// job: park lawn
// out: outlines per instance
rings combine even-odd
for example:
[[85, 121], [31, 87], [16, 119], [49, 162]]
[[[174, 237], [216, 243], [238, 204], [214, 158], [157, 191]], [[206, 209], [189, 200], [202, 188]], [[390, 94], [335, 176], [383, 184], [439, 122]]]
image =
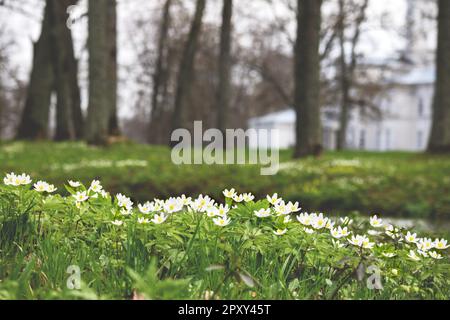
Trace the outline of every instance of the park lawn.
[[276, 192], [286, 200], [299, 201], [305, 211], [322, 211], [332, 215], [346, 215], [355, 211], [365, 215], [376, 213], [386, 216], [439, 219], [448, 219], [450, 215], [450, 157], [401, 152], [378, 153], [349, 151], [345, 152], [329, 152], [318, 158], [311, 158], [295, 161], [291, 160], [291, 151], [282, 151], [280, 155], [280, 170], [276, 176], [260, 176], [260, 167], [253, 165], [174, 165], [171, 161], [169, 148], [128, 143], [115, 144], [105, 148], [90, 147], [82, 143], [36, 143], [15, 142], [0, 144], [0, 172], [28, 173], [36, 180], [40, 179], [56, 184], [63, 195], [68, 195], [62, 186], [69, 179], [76, 179], [88, 184], [93, 178], [100, 179], [105, 187], [113, 193], [125, 193], [138, 202], [184, 194], [189, 195], [208, 194], [219, 200], [223, 189], [233, 187], [242, 192], [253, 192], [258, 198]]

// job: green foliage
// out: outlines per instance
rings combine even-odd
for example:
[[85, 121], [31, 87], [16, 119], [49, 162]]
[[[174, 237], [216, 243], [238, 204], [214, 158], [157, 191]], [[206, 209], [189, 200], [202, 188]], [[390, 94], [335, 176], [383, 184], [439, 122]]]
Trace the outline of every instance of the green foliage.
[[[256, 200], [249, 195], [241, 202], [230, 196], [225, 199], [227, 213], [217, 216], [218, 205], [205, 196], [196, 199], [176, 198], [147, 204], [148, 208], [137, 207], [126, 196], [110, 196], [99, 183], [66, 187], [68, 197], [48, 192], [38, 192], [30, 188], [30, 182], [0, 186], [0, 228], [2, 240], [0, 250], [0, 299], [448, 299], [450, 295], [450, 268], [445, 240], [423, 238], [410, 240], [407, 233], [413, 230], [393, 226], [376, 218], [331, 219], [314, 214], [300, 216], [296, 205], [270, 199]], [[73, 274], [67, 270], [72, 266], [79, 268], [80, 289], [71, 290], [68, 280]], [[367, 285], [374, 273], [374, 267], [378, 271], [383, 288], [373, 289]], [[267, 211], [267, 217], [258, 217], [254, 212]], [[337, 230], [338, 226], [347, 230], [349, 234]], [[377, 224], [385, 223], [385, 230]], [[170, 209], [173, 203], [176, 209]]]
[[[301, 201], [302, 205], [312, 211], [323, 211], [335, 215], [355, 211], [365, 214], [380, 212], [389, 216], [439, 219], [446, 220], [450, 211], [450, 160], [449, 156], [424, 155], [409, 153], [377, 153], [355, 152], [329, 153], [318, 159], [312, 158], [291, 162], [291, 155], [289, 151], [283, 151], [280, 156], [282, 162], [280, 172], [274, 176], [260, 176], [260, 167], [247, 165], [187, 165], [175, 166], [170, 160], [170, 152], [169, 148], [130, 144], [116, 144], [105, 149], [88, 146], [82, 143], [46, 143], [32, 144], [17, 142], [0, 145], [0, 172], [28, 172], [38, 179], [44, 179], [57, 185], [66, 184], [68, 177], [77, 177], [85, 184], [95, 178], [101, 179], [106, 188], [114, 193], [123, 193], [132, 195], [135, 201], [143, 201], [157, 197], [166, 198], [173, 195], [185, 193], [192, 196], [207, 193], [216, 199], [220, 198], [223, 189], [233, 186], [239, 190], [249, 190], [260, 198], [275, 190], [289, 200]], [[60, 189], [61, 194], [67, 194], [64, 189]]]

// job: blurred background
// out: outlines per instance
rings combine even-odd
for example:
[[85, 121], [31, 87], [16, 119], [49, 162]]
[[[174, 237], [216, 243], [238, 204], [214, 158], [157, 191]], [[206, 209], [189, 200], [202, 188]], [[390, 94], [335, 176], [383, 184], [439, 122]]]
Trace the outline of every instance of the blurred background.
[[[38, 178], [61, 184], [70, 179], [88, 180], [99, 177], [110, 191], [128, 193], [137, 201], [185, 193], [191, 195], [207, 193], [219, 199], [222, 188], [232, 187], [261, 196], [277, 192], [289, 200], [298, 200], [306, 211], [323, 210], [336, 215], [349, 213], [378, 214], [440, 222], [448, 220], [450, 208], [450, 31], [450, 2], [443, 0], [233, 0], [0, 0], [0, 172], [25, 171]], [[209, 166], [175, 166], [170, 162], [170, 133], [177, 128], [192, 130], [194, 120], [202, 120], [204, 128], [278, 129], [281, 137], [271, 146], [281, 151], [281, 171], [274, 177], [260, 177], [258, 166], [243, 165]], [[249, 140], [249, 149], [258, 148], [259, 140]]]

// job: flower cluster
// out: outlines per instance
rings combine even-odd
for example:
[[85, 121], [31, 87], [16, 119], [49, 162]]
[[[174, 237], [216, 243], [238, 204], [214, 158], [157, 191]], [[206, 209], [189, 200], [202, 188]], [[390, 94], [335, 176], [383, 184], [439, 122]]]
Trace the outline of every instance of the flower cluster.
[[[158, 225], [164, 224], [171, 215], [188, 213], [193, 214], [201, 214], [207, 217], [211, 223], [219, 227], [225, 227], [233, 223], [234, 219], [239, 217], [242, 207], [249, 213], [248, 219], [255, 219], [261, 225], [271, 228], [274, 235], [280, 237], [287, 235], [293, 230], [301, 230], [307, 235], [326, 234], [337, 248], [347, 247], [354, 248], [359, 252], [366, 250], [375, 252], [377, 248], [389, 247], [382, 239], [387, 239], [406, 248], [405, 256], [414, 261], [420, 261], [425, 258], [443, 259], [442, 253], [437, 252], [450, 248], [445, 239], [419, 238], [417, 234], [407, 230], [400, 229], [374, 215], [367, 222], [368, 229], [367, 234], [356, 234], [357, 228], [353, 226], [353, 220], [348, 218], [332, 219], [321, 213], [314, 213], [302, 212], [298, 202], [287, 202], [276, 194], [268, 195], [263, 200], [255, 202], [255, 196], [250, 193], [238, 194], [235, 189], [224, 190], [225, 203], [219, 203], [207, 195], [200, 195], [194, 199], [184, 195], [163, 200], [159, 199], [137, 204], [137, 209], [129, 197], [119, 193], [112, 200], [98, 180], [92, 181], [87, 189], [81, 182], [69, 180], [67, 189], [70, 193], [77, 208], [82, 209], [85, 202], [88, 207], [91, 199], [102, 198], [112, 206], [113, 217], [109, 222], [118, 228], [131, 221], [141, 225], [151, 224]], [[8, 186], [26, 186], [32, 183], [31, 177], [25, 174], [18, 175], [11, 173], [4, 178], [4, 184]], [[39, 193], [52, 193], [58, 190], [55, 186], [43, 181], [38, 181], [33, 186], [33, 190]], [[383, 257], [391, 258], [398, 255], [391, 250], [380, 251]]]

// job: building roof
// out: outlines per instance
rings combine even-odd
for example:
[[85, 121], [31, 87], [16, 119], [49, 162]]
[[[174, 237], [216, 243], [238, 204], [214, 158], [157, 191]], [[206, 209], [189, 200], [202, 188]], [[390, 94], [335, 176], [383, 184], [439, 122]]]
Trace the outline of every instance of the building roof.
[[291, 108], [271, 113], [258, 117], [254, 117], [250, 119], [249, 118], [249, 123], [253, 126], [257, 124], [262, 125], [260, 124], [268, 125], [276, 123], [277, 124], [283, 123], [287, 123], [289, 124], [295, 122], [296, 116], [295, 110]]
[[394, 84], [409, 85], [432, 84], [435, 82], [435, 66], [427, 66], [425, 67], [419, 67], [413, 68], [409, 71], [407, 73], [394, 75], [388, 82]]

